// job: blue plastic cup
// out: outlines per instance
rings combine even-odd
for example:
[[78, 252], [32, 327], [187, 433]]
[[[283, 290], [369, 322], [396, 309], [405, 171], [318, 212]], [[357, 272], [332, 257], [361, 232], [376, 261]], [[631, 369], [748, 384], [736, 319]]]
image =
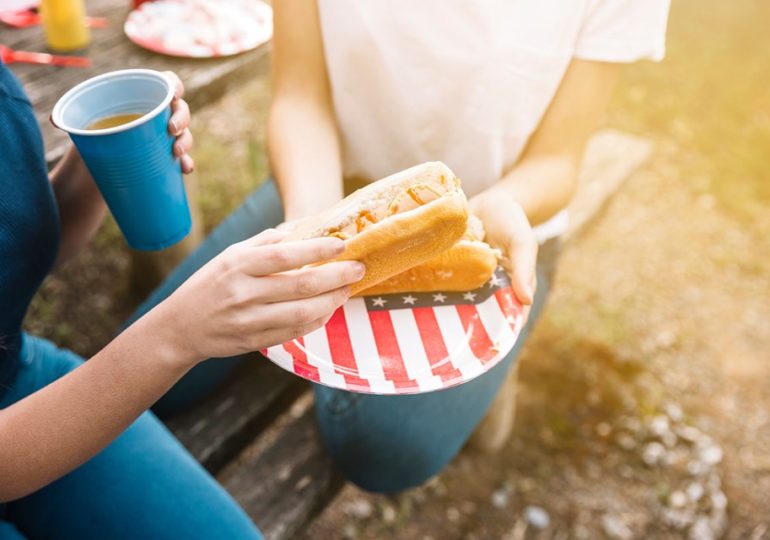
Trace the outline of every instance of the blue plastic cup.
[[[61, 97], [54, 107], [51, 120], [55, 126], [68, 133], [91, 174], [129, 245], [137, 250], [158, 250], [171, 246], [185, 237], [191, 229], [191, 218], [179, 160], [173, 154], [174, 137], [168, 131], [170, 104], [174, 94], [174, 84], [163, 74], [152, 70], [130, 69], [103, 74], [77, 85]], [[124, 114], [143, 114], [140, 118], [120, 126], [95, 130], [86, 129], [98, 120]]]

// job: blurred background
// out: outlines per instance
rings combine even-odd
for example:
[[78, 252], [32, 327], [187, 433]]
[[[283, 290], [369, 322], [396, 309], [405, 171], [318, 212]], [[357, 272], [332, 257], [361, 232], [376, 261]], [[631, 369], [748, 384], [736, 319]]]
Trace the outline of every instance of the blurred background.
[[[770, 3], [762, 0], [674, 0], [669, 24], [667, 56], [662, 64], [643, 63], [626, 68], [604, 126], [641, 137], [652, 144], [651, 156], [610, 193], [599, 214], [567, 244], [552, 299], [522, 358], [515, 435], [505, 450], [493, 458], [464, 452], [443, 474], [424, 487], [396, 497], [372, 496], [348, 486], [307, 531], [305, 538], [513, 539], [526, 538], [770, 538], [770, 175], [768, 164], [770, 153]], [[109, 340], [133, 305], [128, 290], [114, 285], [127, 282], [130, 258], [114, 223], [108, 222], [92, 247], [45, 282], [25, 326], [87, 357]], [[270, 81], [257, 77], [192, 118], [203, 227], [209, 231], [268, 175], [263, 139]]]

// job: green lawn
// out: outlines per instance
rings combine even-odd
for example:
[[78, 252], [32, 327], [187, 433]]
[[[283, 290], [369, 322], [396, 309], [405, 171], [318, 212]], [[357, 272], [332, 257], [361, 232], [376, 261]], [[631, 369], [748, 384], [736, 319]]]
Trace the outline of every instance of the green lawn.
[[701, 193], [712, 193], [733, 216], [747, 222], [770, 203], [770, 175], [768, 171], [770, 146], [770, 3], [762, 0], [674, 0], [669, 23], [667, 57], [661, 64], [643, 63], [628, 68], [622, 78], [611, 109], [610, 122], [619, 128], [648, 135], [661, 144], [675, 143], [681, 155], [675, 175]]

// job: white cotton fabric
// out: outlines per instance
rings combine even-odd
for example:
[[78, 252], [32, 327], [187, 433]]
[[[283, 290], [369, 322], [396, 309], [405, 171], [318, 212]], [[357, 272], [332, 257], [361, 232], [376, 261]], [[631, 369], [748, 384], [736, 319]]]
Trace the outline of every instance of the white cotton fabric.
[[[670, 0], [318, 0], [327, 67], [342, 144], [344, 176], [373, 180], [424, 161], [442, 160], [462, 179], [465, 192], [471, 197], [498, 181], [515, 164], [550, 103], [572, 58], [613, 62], [631, 62], [642, 59], [659, 60], [664, 56], [666, 26]], [[535, 231], [541, 241], [563, 233], [568, 223], [563, 211]]]

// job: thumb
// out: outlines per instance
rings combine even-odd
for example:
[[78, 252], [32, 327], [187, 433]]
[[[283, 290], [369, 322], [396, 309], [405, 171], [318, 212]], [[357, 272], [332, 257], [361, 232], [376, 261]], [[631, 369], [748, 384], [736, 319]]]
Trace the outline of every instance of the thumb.
[[534, 299], [536, 283], [536, 275], [535, 271], [537, 258], [538, 245], [536, 240], [530, 230], [530, 234], [517, 236], [510, 247], [507, 260], [502, 263], [511, 278], [511, 283], [514, 293], [519, 301], [524, 305], [531, 305]]

